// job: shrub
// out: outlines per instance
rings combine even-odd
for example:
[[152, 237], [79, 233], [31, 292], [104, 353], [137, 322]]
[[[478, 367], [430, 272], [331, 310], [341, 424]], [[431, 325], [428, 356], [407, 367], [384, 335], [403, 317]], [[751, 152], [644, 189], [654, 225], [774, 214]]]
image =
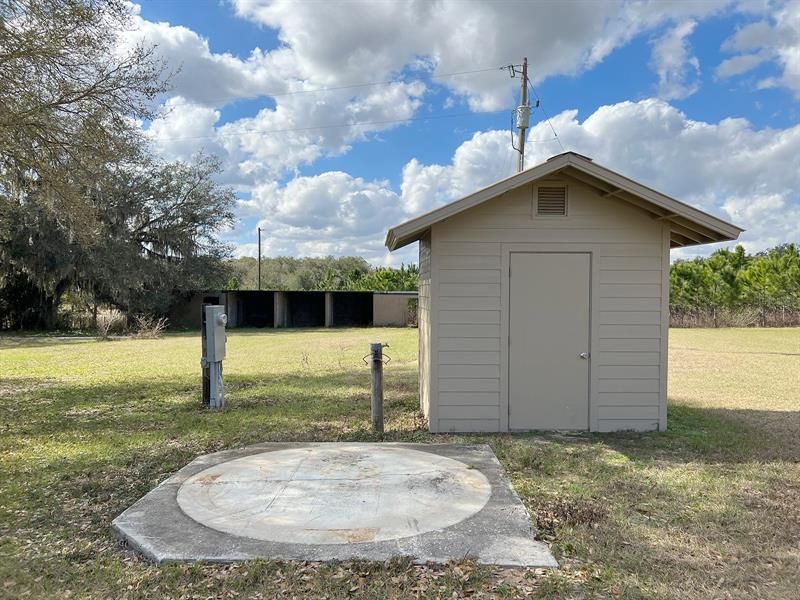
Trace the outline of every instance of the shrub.
[[141, 339], [159, 339], [168, 325], [168, 319], [165, 317], [157, 317], [150, 315], [138, 315], [133, 317], [134, 325], [132, 336]]
[[126, 325], [126, 319], [123, 313], [114, 309], [98, 313], [96, 325], [96, 339], [99, 341], [109, 341], [111, 334], [120, 334], [124, 332]]

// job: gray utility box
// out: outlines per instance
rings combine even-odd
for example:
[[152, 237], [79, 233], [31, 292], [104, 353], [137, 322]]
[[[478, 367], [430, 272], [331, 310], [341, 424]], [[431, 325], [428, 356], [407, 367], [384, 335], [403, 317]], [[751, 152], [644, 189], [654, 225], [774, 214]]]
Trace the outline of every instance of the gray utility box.
[[224, 306], [218, 305], [210, 305], [205, 307], [206, 312], [205, 331], [207, 345], [205, 359], [209, 362], [221, 362], [225, 357], [227, 315], [224, 312]]

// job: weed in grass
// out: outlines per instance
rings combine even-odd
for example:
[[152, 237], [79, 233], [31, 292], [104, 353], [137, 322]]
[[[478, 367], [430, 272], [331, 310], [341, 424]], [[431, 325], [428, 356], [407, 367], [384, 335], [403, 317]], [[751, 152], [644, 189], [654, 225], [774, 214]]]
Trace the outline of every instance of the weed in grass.
[[541, 535], [556, 539], [558, 527], [563, 526], [586, 525], [595, 528], [607, 515], [607, 509], [600, 503], [594, 499], [574, 498], [563, 496], [558, 498], [546, 500], [540, 499], [534, 500], [532, 507], [533, 519]]

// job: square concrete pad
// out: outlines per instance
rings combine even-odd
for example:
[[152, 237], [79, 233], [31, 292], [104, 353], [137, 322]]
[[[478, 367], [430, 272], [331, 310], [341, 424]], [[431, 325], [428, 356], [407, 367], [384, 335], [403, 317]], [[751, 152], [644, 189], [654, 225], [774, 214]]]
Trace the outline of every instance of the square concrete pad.
[[507, 566], [558, 567], [546, 544], [535, 540], [529, 515], [503, 473], [502, 467], [488, 445], [462, 445], [383, 443], [268, 443], [201, 456], [151, 491], [113, 521], [113, 530], [131, 546], [155, 562], [192, 561], [230, 562], [256, 558], [319, 561], [359, 559], [380, 560], [406, 555], [421, 563], [475, 557], [480, 563]]

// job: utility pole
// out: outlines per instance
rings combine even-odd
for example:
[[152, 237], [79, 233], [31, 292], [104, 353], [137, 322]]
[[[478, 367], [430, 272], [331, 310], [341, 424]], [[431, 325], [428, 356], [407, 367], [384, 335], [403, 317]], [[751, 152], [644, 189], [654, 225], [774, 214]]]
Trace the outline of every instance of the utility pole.
[[526, 56], [523, 61], [522, 72], [520, 98], [520, 104], [516, 110], [516, 124], [519, 131], [518, 138], [519, 147], [518, 150], [519, 155], [518, 160], [518, 173], [524, 170], [525, 141], [526, 131], [529, 125], [530, 111], [530, 105], [528, 99], [527, 85], [528, 81], [527, 71], [528, 63]]
[[261, 247], [261, 229], [262, 228], [258, 227], [258, 290], [261, 291], [261, 254], [262, 256]]

